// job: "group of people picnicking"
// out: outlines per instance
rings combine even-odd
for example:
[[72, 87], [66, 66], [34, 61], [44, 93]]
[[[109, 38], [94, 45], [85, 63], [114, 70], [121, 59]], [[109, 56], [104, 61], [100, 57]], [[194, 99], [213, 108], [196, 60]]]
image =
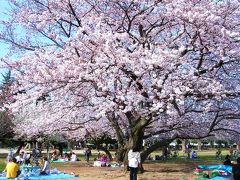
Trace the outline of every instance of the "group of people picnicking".
[[31, 153], [22, 151], [18, 154], [20, 155], [14, 156], [10, 149], [10, 152], [6, 158], [7, 164], [3, 172], [6, 172], [6, 177], [9, 178], [14, 178], [18, 177], [21, 173], [21, 166], [27, 166], [30, 164], [35, 165], [33, 166], [39, 167], [40, 171], [39, 175], [45, 175], [50, 173], [50, 164], [47, 157], [44, 157], [42, 158], [43, 162], [41, 167], [41, 165], [38, 161], [34, 161], [35, 155], [34, 155]]
[[105, 167], [110, 165], [110, 162], [108, 156], [105, 154], [101, 154], [99, 151], [97, 157], [98, 158], [94, 158], [94, 162], [93, 166], [100, 167]]
[[[140, 152], [135, 147], [128, 152], [128, 165], [130, 172], [130, 180], [137, 180], [137, 173], [141, 163], [141, 159]], [[233, 150], [231, 147], [229, 151], [230, 154], [231, 155], [227, 154], [223, 162], [224, 165], [232, 166], [232, 175], [234, 180], [240, 180], [240, 156], [236, 159], [236, 163], [231, 161], [232, 158], [235, 158], [235, 156], [234, 154], [238, 152]], [[163, 159], [167, 158], [172, 153], [168, 153], [171, 151], [166, 147], [163, 147], [162, 152]], [[196, 151], [194, 150], [190, 150], [192, 151], [188, 151], [188, 157], [191, 157], [189, 158], [194, 159], [199, 158]], [[221, 154], [221, 152], [219, 148], [216, 153], [216, 156], [220, 156]]]
[[[93, 165], [93, 166], [98, 167], [104, 167], [113, 165], [114, 166], [119, 166], [121, 165], [117, 164], [116, 159], [114, 156], [113, 161], [110, 161], [109, 157], [104, 153], [101, 153], [98, 151], [97, 157], [92, 160], [94, 160]], [[84, 150], [84, 157], [87, 162], [89, 162], [89, 159], [92, 154], [91, 149], [88, 147], [87, 146]]]
[[[58, 161], [58, 160], [66, 162], [67, 161], [73, 162], [75, 161], [79, 161], [79, 159], [76, 154], [76, 153], [71, 150], [68, 152], [62, 152], [58, 149], [55, 147], [53, 147], [52, 151], [48, 157], [46, 156], [42, 156], [41, 151], [38, 149], [34, 148], [31, 152], [29, 151], [21, 150], [19, 154], [15, 155], [12, 148], [11, 150], [10, 148], [8, 155], [6, 159], [7, 164], [6, 167], [3, 172], [5, 172], [7, 178], [14, 178], [18, 177], [21, 173], [21, 170], [25, 167], [31, 166], [39, 167], [40, 171], [39, 175], [45, 175], [49, 174], [51, 169], [50, 166], [50, 162]], [[94, 162], [93, 166], [98, 166], [103, 167], [113, 165], [110, 163], [114, 162], [117, 162], [115, 158], [114, 157], [112, 162], [110, 160], [106, 154], [102, 153], [99, 152], [96, 158], [94, 158]], [[87, 162], [89, 162], [91, 154], [92, 154], [91, 149], [92, 148], [86, 147], [83, 152], [84, 157]], [[113, 164], [116, 165], [112, 167], [119, 167], [119, 164]]]
[[75, 161], [79, 161], [79, 159], [78, 159], [76, 154], [72, 150], [68, 153], [66, 152], [63, 154], [61, 154], [60, 150], [59, 150], [55, 148], [54, 149], [51, 157], [51, 161], [55, 161], [59, 160], [70, 161], [74, 162]]
[[[21, 175], [21, 170], [20, 166], [35, 163], [34, 158], [35, 154], [23, 151], [21, 151], [18, 156], [13, 156], [13, 154], [11, 151], [8, 155], [7, 160], [8, 161], [5, 169], [4, 170], [6, 173], [6, 177], [9, 178], [16, 178], [20, 173]], [[128, 152], [128, 165], [130, 172], [130, 180], [136, 180], [137, 178], [137, 172], [139, 167], [141, 163], [140, 152], [135, 147]], [[66, 161], [78, 161], [77, 155], [72, 151], [68, 152], [70, 153], [65, 152], [62, 156], [58, 149], [54, 148], [54, 149], [51, 156], [51, 160], [56, 160], [63, 159]], [[237, 159], [237, 164], [232, 163], [231, 158], [233, 154], [230, 149], [230, 155], [227, 155], [224, 160], [223, 164], [232, 166], [232, 170], [234, 178], [234, 180], [239, 180], [240, 178], [240, 158]], [[107, 155], [106, 154], [102, 154], [99, 152], [97, 156], [98, 157], [94, 159], [94, 163], [93, 166], [103, 167], [104, 166], [110, 166], [109, 162], [110, 162]], [[39, 166], [39, 168], [41, 168], [40, 175], [46, 175], [50, 173], [50, 164], [47, 157], [42, 158], [43, 162], [41, 167], [39, 162], [35, 164], [35, 166]], [[88, 162], [91, 155], [91, 149], [89, 148], [85, 148], [84, 151], [85, 160]], [[198, 158], [197, 152], [195, 150], [191, 150], [190, 158], [195, 159], [193, 158]], [[162, 151], [163, 155], [167, 157], [169, 155], [169, 151], [168, 148], [164, 147]], [[216, 155], [222, 154], [221, 153], [219, 149], [218, 149], [216, 153]]]
[[[149, 155], [148, 160], [167, 160], [169, 158], [177, 158], [179, 155], [178, 151], [175, 148], [171, 150], [170, 147], [164, 146], [162, 149], [162, 154], [160, 156], [158, 155], [155, 156], [155, 158], [151, 157], [151, 155]], [[187, 155], [183, 156], [184, 157], [188, 159], [198, 159], [199, 157], [197, 151], [193, 149], [188, 148], [183, 152]]]
[[[31, 167], [35, 167], [35, 169], [39, 169], [40, 170], [39, 175], [46, 175], [50, 174], [50, 169], [51, 171], [49, 160], [47, 156], [42, 156], [40, 150], [33, 148], [32, 152], [22, 150], [18, 155], [14, 155], [13, 150], [14, 149], [10, 149], [7, 157], [6, 160], [7, 165], [3, 172], [5, 172], [7, 178], [15, 178], [19, 176], [22, 172], [21, 173], [21, 168]], [[52, 161], [60, 159], [64, 159], [64, 161], [69, 161], [73, 162], [74, 161], [78, 161], [77, 155], [71, 150], [69, 153], [65, 152], [62, 156], [60, 150], [54, 148], [51, 154], [50, 159]]]
[[[41, 157], [40, 151], [39, 153], [35, 148], [31, 153], [26, 151], [22, 151], [15, 157], [11, 149], [7, 157], [7, 164], [5, 170], [7, 178], [16, 178], [20, 173], [21, 175], [21, 170], [20, 166], [29, 165], [29, 164], [37, 166], [41, 169], [40, 175], [46, 175], [50, 173], [50, 165], [49, 161], [47, 157], [43, 157], [39, 158], [44, 162], [40, 163], [34, 159]], [[128, 165], [130, 172], [130, 180], [134, 180], [137, 179], [137, 173], [139, 166], [141, 162], [140, 153], [135, 147], [128, 152]], [[66, 152], [61, 155], [61, 153], [58, 149], [54, 148], [51, 155], [51, 160], [54, 161], [58, 160], [71, 161], [79, 161], [76, 154], [72, 150], [68, 153]], [[233, 158], [234, 154], [233, 150], [231, 148], [229, 151], [230, 155], [227, 155], [224, 160], [223, 164], [233, 166], [232, 170], [234, 179], [240, 179], [240, 158], [237, 158], [237, 164], [232, 163], [231, 158]], [[110, 166], [110, 160], [106, 154], [101, 154], [100, 151], [95, 159], [94, 157], [94, 162], [93, 166], [103, 167]], [[163, 159], [167, 159], [171, 155], [173, 156], [175, 153], [172, 154], [168, 147], [163, 147], [162, 152]], [[91, 149], [87, 147], [84, 150], [84, 156], [86, 161], [89, 162], [89, 158], [91, 155]], [[197, 152], [195, 150], [191, 150], [188, 156], [192, 159], [198, 158]], [[216, 156], [221, 156], [221, 151], [219, 148], [216, 153]]]
[[[113, 159], [111, 162], [108, 156], [104, 153], [102, 153], [98, 152], [97, 157], [93, 159], [93, 166], [100, 167], [104, 167], [109, 166], [118, 167], [121, 165], [116, 159], [116, 157], [113, 157]], [[76, 154], [71, 150], [69, 153], [66, 152], [61, 155], [61, 153], [58, 149], [54, 148], [51, 158], [51, 161], [56, 161], [61, 160], [65, 162], [69, 161], [73, 162], [74, 161], [80, 161]], [[83, 153], [85, 161], [89, 162], [90, 158], [91, 154], [92, 156], [91, 148], [89, 147], [87, 147], [83, 149]]]

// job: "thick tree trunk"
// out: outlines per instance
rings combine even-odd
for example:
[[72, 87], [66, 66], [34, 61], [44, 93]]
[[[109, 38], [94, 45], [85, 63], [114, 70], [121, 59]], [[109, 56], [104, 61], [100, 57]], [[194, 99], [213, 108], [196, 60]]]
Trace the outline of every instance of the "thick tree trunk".
[[46, 141], [46, 146], [47, 154], [47, 158], [50, 159], [50, 145], [49, 141]]
[[[149, 155], [150, 154], [154, 151], [161, 147], [169, 145], [173, 140], [174, 139], [165, 139], [167, 140], [162, 140], [155, 143], [148, 148], [142, 151], [141, 152], [141, 163], [139, 171], [143, 173], [144, 171], [144, 169], [142, 165]], [[127, 170], [128, 158], [128, 150], [130, 149], [124, 148], [120, 149], [119, 149], [117, 153], [119, 160], [123, 162], [124, 163], [125, 171]], [[130, 147], [129, 140], [124, 147]], [[142, 144], [137, 144], [140, 148], [140, 145], [142, 146]]]
[[74, 145], [73, 141], [68, 141], [67, 144], [69, 150], [70, 150], [74, 149]]
[[159, 141], [156, 142], [148, 148], [141, 153], [141, 159], [143, 163], [151, 153], [159, 148], [161, 148], [165, 146], [167, 146], [175, 139], [167, 139]]
[[113, 115], [115, 114], [110, 114], [109, 113], [108, 118], [113, 125], [114, 129], [115, 129], [118, 140], [119, 146], [117, 153], [118, 160], [123, 162], [124, 164], [125, 170], [127, 170], [128, 160], [128, 151], [133, 148], [136, 148], [140, 150], [138, 151], [142, 151], [141, 159], [140, 170], [142, 173], [144, 170], [142, 164], [150, 153], [156, 149], [152, 147], [152, 150], [148, 149], [149, 150], [142, 150], [144, 135], [144, 129], [148, 126], [151, 119], [138, 117], [136, 118], [132, 112], [128, 112], [127, 111], [126, 116], [128, 118], [129, 126], [126, 130], [127, 132], [127, 136], [123, 133], [125, 129], [121, 129], [118, 123], [117, 119], [118, 118]]
[[63, 156], [63, 146], [60, 142], [58, 145], [61, 157]]
[[36, 141], [35, 144], [36, 149], [39, 149], [39, 142]]
[[183, 139], [182, 142], [182, 152], [186, 152], [186, 148], [187, 140]]
[[240, 143], [237, 143], [237, 150], [240, 150]]
[[198, 140], [198, 151], [201, 151], [202, 149], [202, 144], [201, 140]]
[[122, 162], [126, 162], [127, 161], [126, 157], [127, 159], [127, 154], [128, 150], [123, 147], [116, 150], [118, 151], [116, 152], [118, 160]]
[[[135, 147], [141, 151], [143, 142], [143, 131], [142, 131], [139, 129], [130, 135], [129, 138], [124, 140], [124, 142], [119, 148], [117, 152], [117, 154], [118, 160], [124, 163], [125, 171], [127, 170], [128, 160], [128, 151], [134, 147]], [[140, 172], [143, 172], [144, 170], [142, 164], [140, 166]]]

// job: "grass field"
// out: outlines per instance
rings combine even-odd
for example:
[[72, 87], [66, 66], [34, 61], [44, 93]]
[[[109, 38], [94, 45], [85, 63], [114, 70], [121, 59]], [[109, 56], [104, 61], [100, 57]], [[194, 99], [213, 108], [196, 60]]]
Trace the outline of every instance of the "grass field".
[[[200, 159], [194, 160], [183, 158], [184, 154], [181, 152], [179, 152], [179, 157], [173, 159], [171, 158], [165, 161], [159, 160], [161, 161], [146, 161], [143, 165], [144, 169], [146, 170], [145, 173], [138, 175], [138, 179], [143, 180], [180, 180], [183, 176], [187, 180], [193, 180], [196, 178], [193, 174], [194, 169], [197, 165], [202, 164], [221, 164], [223, 160], [219, 160], [215, 159], [215, 150], [204, 151], [198, 152]], [[77, 153], [78, 157], [81, 161], [77, 162], [69, 163], [51, 163], [51, 168], [57, 168], [62, 171], [70, 173], [73, 172], [80, 175], [79, 180], [92, 180], [90, 179], [104, 180], [108, 179], [123, 180], [128, 179], [128, 172], [126, 172], [121, 168], [97, 167], [92, 167], [93, 161], [97, 154], [97, 151], [93, 151], [89, 163], [85, 162], [84, 158], [82, 153]], [[4, 170], [6, 154], [0, 154], [0, 171]], [[161, 155], [161, 152], [155, 151], [157, 152], [152, 153], [152, 156]], [[222, 151], [222, 157], [224, 158], [228, 151]]]

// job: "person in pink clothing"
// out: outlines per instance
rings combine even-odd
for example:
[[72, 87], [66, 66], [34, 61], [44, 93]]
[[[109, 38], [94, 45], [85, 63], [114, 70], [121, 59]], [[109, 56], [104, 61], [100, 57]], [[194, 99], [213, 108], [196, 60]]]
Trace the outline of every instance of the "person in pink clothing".
[[108, 160], [108, 159], [107, 155], [103, 154], [100, 158], [100, 162], [101, 161], [106, 163]]

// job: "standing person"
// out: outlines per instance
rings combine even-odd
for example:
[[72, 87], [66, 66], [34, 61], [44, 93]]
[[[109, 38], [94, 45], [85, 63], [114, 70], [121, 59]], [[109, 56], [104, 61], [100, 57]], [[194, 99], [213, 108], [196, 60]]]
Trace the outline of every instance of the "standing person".
[[91, 150], [88, 146], [85, 150], [84, 154], [85, 158], [86, 161], [89, 162], [89, 158], [91, 154]]
[[162, 150], [162, 156], [163, 160], [166, 160], [168, 155], [168, 150], [166, 146], [164, 146]]
[[50, 163], [48, 162], [48, 158], [46, 157], [44, 157], [44, 165], [42, 171], [39, 173], [42, 175], [46, 175], [50, 174]]
[[140, 153], [137, 148], [135, 148], [131, 149], [128, 153], [128, 164], [130, 171], [130, 180], [137, 180], [137, 174], [139, 165], [140, 167], [141, 160]]
[[240, 180], [240, 157], [238, 157], [237, 160], [237, 164], [235, 165], [233, 165], [232, 172], [233, 172], [233, 176], [234, 180]]
[[17, 163], [16, 164], [16, 159], [14, 157], [10, 157], [5, 169], [4, 168], [4, 172], [6, 172], [6, 176], [8, 179], [15, 178], [20, 174], [19, 167]]
[[187, 154], [187, 158], [190, 159], [191, 149], [191, 145], [189, 141], [186, 147], [188, 148], [186, 148]]
[[216, 152], [216, 159], [221, 159], [222, 154], [221, 153], [221, 149], [219, 147]]

